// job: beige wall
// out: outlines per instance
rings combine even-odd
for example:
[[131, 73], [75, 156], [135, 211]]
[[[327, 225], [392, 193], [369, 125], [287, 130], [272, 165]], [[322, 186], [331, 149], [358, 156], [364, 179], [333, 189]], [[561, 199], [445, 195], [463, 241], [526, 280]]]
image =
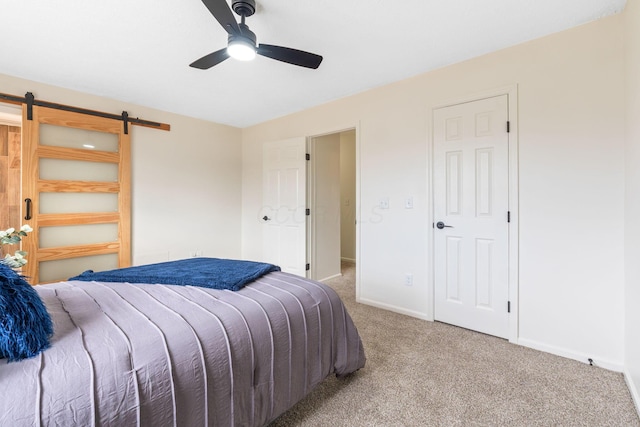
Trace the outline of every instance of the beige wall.
[[0, 74], [0, 92], [22, 96], [28, 91], [33, 92], [38, 99], [118, 114], [125, 109], [130, 116], [171, 124], [171, 132], [132, 126], [132, 232], [133, 262], [137, 264], [185, 258], [197, 250], [206, 256], [223, 257], [239, 257], [241, 173], [241, 133], [239, 129], [129, 104], [101, 97], [93, 96]]
[[628, 0], [624, 15], [625, 19], [626, 87], [626, 127], [627, 133], [625, 159], [626, 183], [625, 234], [625, 253], [626, 279], [625, 298], [626, 306], [625, 337], [625, 373], [638, 410], [640, 412], [640, 255], [640, 0]]
[[355, 261], [356, 257], [356, 224], [355, 226], [356, 212], [356, 137], [355, 130], [340, 132], [340, 160], [341, 216], [340, 226], [341, 228], [341, 248], [340, 252], [342, 260]]
[[[258, 256], [262, 245], [255, 213], [261, 206], [261, 144], [266, 141], [334, 132], [354, 127], [358, 129], [359, 149], [359, 298], [363, 301], [424, 318], [432, 318], [431, 242], [427, 237], [432, 222], [430, 201], [429, 118], [432, 107], [501, 87], [517, 85], [518, 91], [519, 160], [519, 293], [519, 343], [585, 361], [589, 357], [598, 365], [622, 370], [624, 323], [624, 78], [623, 15], [619, 15], [566, 31], [265, 123], [243, 130], [243, 221], [242, 254], [248, 258]], [[414, 210], [402, 209], [404, 197], [414, 196]], [[390, 208], [381, 212], [377, 207], [381, 197], [389, 197]], [[414, 286], [403, 286], [404, 273], [413, 273]]]

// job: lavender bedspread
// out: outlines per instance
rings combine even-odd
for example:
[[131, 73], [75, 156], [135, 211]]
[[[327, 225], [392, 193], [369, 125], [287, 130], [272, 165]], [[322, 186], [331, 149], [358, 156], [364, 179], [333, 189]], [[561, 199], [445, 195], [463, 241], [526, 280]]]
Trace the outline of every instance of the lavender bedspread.
[[185, 286], [70, 281], [36, 287], [53, 319], [55, 332], [51, 348], [35, 358], [13, 363], [0, 362], [0, 425], [15, 426], [49, 425], [76, 426], [102, 425], [107, 426], [264, 426], [290, 408], [330, 374], [345, 375], [364, 366], [365, 356], [358, 332], [336, 293], [326, 285], [281, 272], [272, 272], [236, 292]]

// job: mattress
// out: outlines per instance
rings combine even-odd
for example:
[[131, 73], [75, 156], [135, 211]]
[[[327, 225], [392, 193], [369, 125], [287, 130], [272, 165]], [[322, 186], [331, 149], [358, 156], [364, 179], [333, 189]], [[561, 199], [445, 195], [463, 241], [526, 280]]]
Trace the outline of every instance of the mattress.
[[219, 290], [190, 286], [69, 281], [35, 287], [52, 317], [55, 331], [51, 347], [36, 357], [18, 362], [0, 361], [0, 425], [15, 426], [57, 425], [62, 426], [176, 426], [264, 426], [293, 406], [329, 375], [348, 375], [366, 364], [363, 346], [356, 328], [338, 295], [327, 285], [282, 272], [271, 272], [238, 291]]

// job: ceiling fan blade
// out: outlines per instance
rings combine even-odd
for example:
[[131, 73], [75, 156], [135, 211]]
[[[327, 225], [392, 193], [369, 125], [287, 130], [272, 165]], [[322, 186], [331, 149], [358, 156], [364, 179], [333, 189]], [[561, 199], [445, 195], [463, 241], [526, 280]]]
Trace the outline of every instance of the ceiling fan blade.
[[229, 58], [226, 47], [224, 48], [209, 54], [197, 60], [190, 64], [190, 67], [206, 70], [212, 67]]
[[317, 69], [322, 61], [323, 57], [315, 54], [295, 49], [278, 46], [264, 44], [260, 44], [257, 48], [256, 53], [273, 59], [308, 68]]
[[239, 26], [234, 17], [233, 13], [225, 0], [202, 0], [204, 4], [215, 18], [228, 33], [234, 35], [240, 35], [241, 31]]

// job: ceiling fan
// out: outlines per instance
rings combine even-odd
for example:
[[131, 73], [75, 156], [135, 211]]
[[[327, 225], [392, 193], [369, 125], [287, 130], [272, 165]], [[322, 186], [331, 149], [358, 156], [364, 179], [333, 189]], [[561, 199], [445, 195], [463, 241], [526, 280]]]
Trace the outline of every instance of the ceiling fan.
[[208, 69], [231, 57], [240, 60], [251, 60], [257, 54], [284, 62], [308, 68], [317, 69], [324, 57], [312, 53], [290, 48], [272, 45], [256, 43], [256, 36], [245, 23], [245, 18], [254, 14], [256, 7], [255, 0], [231, 0], [231, 9], [241, 17], [241, 22], [237, 23], [226, 0], [201, 0], [215, 18], [228, 33], [228, 46], [204, 56], [190, 64], [191, 68]]

